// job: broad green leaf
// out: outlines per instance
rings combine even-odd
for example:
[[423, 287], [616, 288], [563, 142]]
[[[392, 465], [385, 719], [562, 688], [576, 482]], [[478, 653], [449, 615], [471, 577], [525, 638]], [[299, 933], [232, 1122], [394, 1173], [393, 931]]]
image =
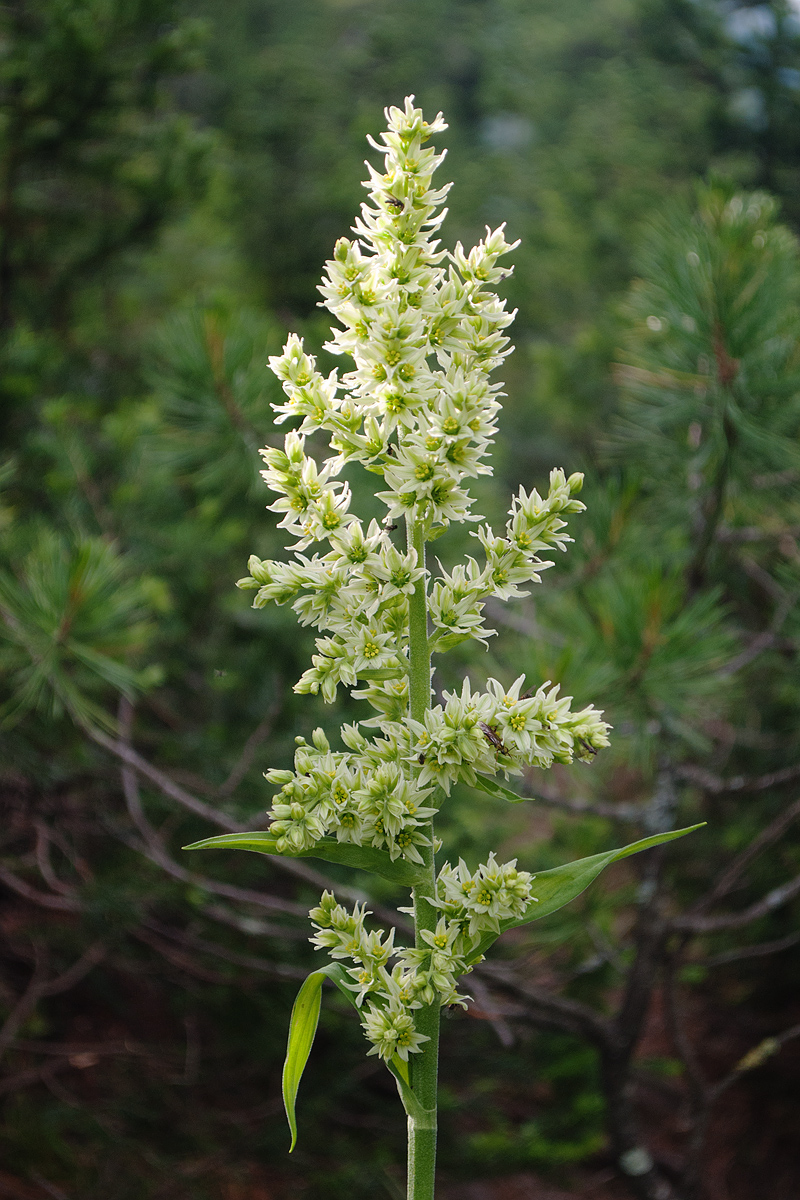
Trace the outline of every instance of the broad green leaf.
[[291, 1014], [286, 1056], [283, 1069], [282, 1086], [284, 1105], [292, 1137], [290, 1153], [294, 1150], [297, 1139], [295, 1104], [300, 1081], [312, 1047], [318, 1023], [321, 1004], [321, 991], [324, 980], [343, 968], [337, 963], [330, 963], [325, 967], [310, 974], [303, 983], [297, 996]]
[[[314, 857], [330, 862], [369, 871], [395, 883], [412, 888], [424, 878], [422, 867], [405, 859], [399, 858], [392, 860], [389, 854], [382, 850], [324, 838], [309, 849], [298, 854], [285, 856], [304, 858]], [[276, 840], [266, 831], [254, 831], [220, 835], [185, 846], [184, 850], [216, 848], [241, 849], [269, 855], [277, 855]]]
[[[282, 1079], [283, 1101], [292, 1137], [290, 1154], [297, 1143], [296, 1100], [300, 1082], [315, 1038], [321, 1006], [321, 989], [326, 978], [331, 980], [354, 1008], [359, 1011], [354, 992], [347, 984], [348, 974], [340, 962], [331, 962], [324, 967], [311, 973], [303, 983], [297, 996], [292, 1011]], [[411, 1091], [408, 1064], [396, 1055], [386, 1065], [397, 1081], [399, 1092], [407, 1111], [419, 1106]]]
[[[536, 897], [522, 917], [499, 922], [500, 932], [529, 923], [549, 915], [564, 906], [583, 892], [608, 865], [639, 852], [684, 836], [701, 827], [705, 822], [684, 829], [655, 835], [635, 842], [624, 847], [595, 855], [538, 873], [534, 877], [532, 889]], [[469, 960], [471, 966], [477, 961], [500, 935], [490, 931], [482, 939], [478, 948]]]
[[499, 798], [511, 803], [521, 803], [534, 797], [527, 797], [521, 796], [513, 791], [499, 784], [494, 780], [476, 773], [474, 786], [479, 789], [496, 798]]

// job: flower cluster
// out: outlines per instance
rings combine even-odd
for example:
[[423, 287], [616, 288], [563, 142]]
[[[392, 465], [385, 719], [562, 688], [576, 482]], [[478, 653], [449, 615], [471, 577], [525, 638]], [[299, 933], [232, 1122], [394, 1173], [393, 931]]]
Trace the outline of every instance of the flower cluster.
[[431, 844], [421, 828], [438, 810], [425, 804], [433, 789], [420, 786], [398, 759], [396, 746], [382, 739], [369, 744], [354, 726], [342, 731], [359, 752], [333, 752], [321, 728], [314, 731], [310, 745], [298, 737], [294, 771], [273, 769], [266, 774], [269, 782], [282, 785], [270, 811], [272, 835], [276, 838], [278, 853], [298, 854], [311, 848], [324, 837], [387, 850], [393, 861], [399, 857], [421, 863], [419, 847]]
[[473, 692], [466, 678], [459, 693], [444, 693], [445, 704], [428, 709], [423, 723], [409, 719], [406, 680], [375, 683], [354, 695], [369, 700], [379, 714], [359, 724], [379, 726], [384, 736], [369, 741], [357, 725], [344, 726], [341, 734], [350, 751], [333, 751], [321, 728], [314, 732], [311, 746], [299, 737], [294, 770], [270, 770], [267, 779], [282, 786], [269, 813], [279, 853], [303, 853], [324, 837], [387, 850], [391, 857], [421, 862], [419, 847], [431, 844], [421, 829], [439, 809], [429, 802], [437, 786], [449, 795], [453, 782], [475, 783], [476, 775], [519, 775], [526, 764], [549, 768], [553, 762], [568, 763], [576, 757], [588, 762], [608, 741], [608, 726], [592, 706], [573, 713], [569, 697], [558, 698], [559, 687], [545, 684], [531, 694], [519, 695], [525, 679], [521, 675], [508, 690], [491, 678], [486, 692]]
[[516, 860], [498, 865], [493, 854], [472, 875], [461, 859], [456, 869], [445, 863], [438, 877], [435, 905], [443, 912], [434, 930], [421, 930], [421, 946], [395, 947], [393, 929], [387, 936], [383, 930], [366, 931], [365, 922], [370, 913], [361, 905], [350, 912], [325, 891], [318, 906], [309, 911], [316, 933], [310, 940], [317, 949], [325, 949], [333, 960], [349, 960], [354, 964], [346, 969], [358, 1007], [362, 1009], [362, 1026], [373, 1047], [370, 1052], [390, 1061], [395, 1054], [407, 1061], [409, 1053], [416, 1053], [427, 1038], [415, 1032], [413, 1011], [427, 1004], [464, 1005], [466, 998], [458, 992], [458, 978], [472, 970], [481, 938], [486, 933], [499, 934], [501, 921], [521, 919], [535, 899], [531, 893], [532, 874], [516, 870]]
[[[432, 818], [452, 784], [590, 757], [607, 742], [607, 726], [592, 706], [576, 713], [549, 683], [522, 695], [523, 676], [507, 689], [493, 679], [482, 693], [468, 683], [433, 708], [418, 699], [426, 687], [428, 649], [440, 653], [468, 639], [486, 644], [485, 601], [518, 597], [551, 563], [540, 555], [567, 546], [566, 517], [581, 512], [582, 475], [553, 470], [547, 495], [519, 489], [500, 535], [484, 523], [475, 528], [476, 556], [433, 576], [424, 563], [424, 546], [454, 522], [480, 522], [467, 489], [469, 480], [491, 471], [486, 458], [496, 432], [501, 386], [489, 377], [511, 351], [505, 331], [514, 318], [494, 289], [510, 271], [499, 262], [511, 249], [500, 226], [471, 249], [442, 250], [436, 237], [449, 187], [433, 187], [433, 173], [445, 157], [424, 144], [446, 127], [440, 115], [428, 124], [410, 97], [403, 108], [387, 109], [388, 129], [374, 146], [383, 156], [382, 170], [369, 165], [368, 194], [351, 239], [339, 239], [319, 290], [338, 326], [325, 350], [350, 357], [354, 369], [325, 376], [294, 334], [270, 364], [285, 393], [275, 419], [294, 423], [281, 448], [265, 448], [263, 478], [278, 498], [270, 505], [290, 540], [290, 561], [251, 559], [239, 587], [255, 590], [254, 605], [291, 604], [301, 623], [319, 631], [311, 664], [294, 688], [333, 701], [341, 684], [371, 706], [372, 716], [340, 730], [345, 750], [333, 750], [321, 730], [298, 742], [293, 770], [271, 770], [266, 777], [279, 788], [269, 815], [278, 853], [306, 854], [325, 838], [329, 856], [335, 843], [352, 843], [424, 866], [429, 907], [415, 947], [395, 947], [393, 937], [365, 930], [365, 910], [347, 911], [327, 892], [312, 913], [315, 945], [344, 961], [374, 1054], [406, 1059], [428, 1040], [415, 1028], [414, 1011], [422, 1006], [461, 1003], [456, 983], [475, 960], [485, 935], [499, 933], [504, 921], [521, 919], [533, 903], [530, 875], [492, 857], [471, 876], [464, 864], [443, 867], [434, 891]], [[355, 462], [378, 476], [387, 519], [365, 525], [352, 511], [346, 471]], [[413, 655], [409, 619], [424, 593], [426, 622], [417, 621]], [[318, 455], [309, 439], [321, 430], [329, 439], [329, 456]], [[391, 537], [400, 517], [409, 524], [408, 545]], [[418, 697], [411, 720], [411, 692]]]
[[475, 873], [471, 874], [462, 859], [454, 869], [448, 862], [444, 864], [438, 876], [435, 906], [441, 910], [449, 928], [460, 928], [459, 936], [468, 953], [476, 948], [482, 934], [488, 931], [499, 934], [501, 921], [521, 919], [535, 899], [531, 893], [532, 874], [516, 870], [516, 859], [504, 864], [498, 864], [492, 852], [487, 864], [480, 865]]
[[423, 764], [418, 779], [421, 786], [434, 782], [449, 795], [452, 783], [461, 780], [474, 785], [476, 773], [493, 776], [500, 770], [507, 776], [520, 774], [523, 766], [550, 767], [554, 762], [569, 763], [576, 757], [588, 762], [600, 748], [608, 745], [608, 726], [593, 705], [575, 713], [570, 709], [571, 697], [558, 698], [559, 687], [546, 683], [533, 692], [519, 695], [525, 677], [521, 675], [507, 691], [497, 680], [489, 679], [486, 693], [472, 692], [469, 679], [465, 679], [460, 693], [444, 693], [445, 704], [428, 709], [424, 722], [406, 722], [412, 733], [411, 752]]

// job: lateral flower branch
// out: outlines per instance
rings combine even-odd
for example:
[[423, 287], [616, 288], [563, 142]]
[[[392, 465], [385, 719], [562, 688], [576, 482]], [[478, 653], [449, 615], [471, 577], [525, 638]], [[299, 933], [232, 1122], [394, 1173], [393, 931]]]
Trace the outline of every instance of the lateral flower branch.
[[[393, 930], [367, 929], [365, 908], [346, 909], [327, 891], [310, 914], [316, 932], [312, 940], [332, 961], [305, 981], [293, 1011], [283, 1090], [295, 1146], [295, 1095], [316, 1029], [323, 978], [330, 977], [355, 1005], [371, 1048], [393, 1072], [409, 1118], [409, 1200], [430, 1200], [434, 1194], [438, 1033], [441, 1006], [465, 1003], [458, 984], [503, 930], [550, 913], [579, 893], [609, 861], [675, 835], [653, 838], [538, 876], [490, 857], [473, 871], [462, 861], [436, 869], [434, 819], [455, 782], [517, 800], [496, 778], [519, 776], [525, 766], [588, 761], [608, 743], [608, 726], [592, 705], [577, 712], [550, 682], [523, 694], [523, 676], [509, 685], [490, 679], [486, 692], [474, 691], [469, 681], [434, 707], [431, 702], [431, 657], [466, 641], [486, 642], [485, 601], [516, 598], [552, 564], [539, 555], [567, 546], [566, 517], [580, 512], [582, 475], [553, 470], [547, 497], [519, 488], [501, 535], [482, 523], [474, 532], [477, 556], [432, 578], [425, 547], [455, 522], [478, 522], [467, 481], [492, 471], [486, 459], [497, 430], [500, 387], [489, 378], [512, 349], [504, 332], [514, 318], [493, 289], [511, 270], [498, 261], [512, 250], [501, 225], [469, 252], [438, 248], [448, 186], [432, 187], [433, 174], [445, 157], [424, 144], [447, 128], [441, 114], [429, 124], [408, 96], [404, 108], [387, 109], [388, 129], [371, 146], [385, 158], [382, 172], [369, 165], [368, 198], [354, 227], [355, 240], [339, 239], [319, 290], [339, 325], [325, 349], [353, 359], [354, 370], [324, 376], [294, 334], [270, 364], [286, 392], [276, 420], [297, 422], [280, 449], [265, 449], [263, 477], [279, 498], [270, 507], [293, 542], [290, 561], [249, 560], [249, 574], [237, 586], [255, 591], [254, 607], [290, 603], [301, 622], [320, 630], [311, 664], [294, 688], [333, 701], [342, 685], [370, 707], [372, 715], [339, 731], [345, 750], [334, 749], [320, 728], [309, 743], [298, 737], [293, 770], [271, 770], [266, 778], [280, 789], [273, 801], [269, 831], [209, 838], [193, 848], [227, 846], [281, 855], [312, 856], [363, 868], [413, 888], [414, 946], [395, 946]], [[387, 521], [364, 524], [351, 510], [351, 490], [341, 473], [354, 462], [380, 477]], [[306, 436], [327, 432], [331, 454], [319, 465], [306, 451]], [[401, 517], [407, 526], [405, 546], [391, 540]]]

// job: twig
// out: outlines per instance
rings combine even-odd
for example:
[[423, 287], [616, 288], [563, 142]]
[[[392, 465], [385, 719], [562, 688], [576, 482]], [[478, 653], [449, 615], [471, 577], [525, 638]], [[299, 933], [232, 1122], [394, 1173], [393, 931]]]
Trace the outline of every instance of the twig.
[[[237, 832], [245, 831], [247, 826], [237, 824], [183, 790], [142, 759], [128, 744], [134, 707], [122, 696], [119, 707], [119, 726], [123, 738], [118, 744], [100, 734], [103, 740], [119, 747], [123, 766], [121, 772], [124, 793], [129, 813], [144, 839], [145, 847], [138, 845], [123, 832], [118, 830], [118, 836], [134, 849], [150, 858], [174, 877], [218, 895], [296, 915], [306, 915], [307, 910], [302, 906], [267, 894], [216, 882], [188, 871], [171, 858], [160, 836], [147, 821], [141, 801], [136, 776], [137, 771], [149, 778], [160, 777], [172, 790], [161, 789], [173, 799], [182, 796], [209, 813], [224, 818], [226, 829]], [[330, 879], [314, 869], [278, 855], [267, 855], [271, 862], [323, 890], [330, 890], [355, 903], [361, 903], [369, 898], [362, 890]], [[409, 928], [408, 923], [393, 910], [377, 904], [372, 907], [377, 916], [401, 930]], [[141, 768], [142, 762], [151, 774]]]
[[748, 776], [742, 775], [727, 777], [719, 776], [703, 768], [690, 764], [684, 764], [675, 768], [676, 775], [687, 782], [695, 783], [706, 792], [712, 794], [725, 794], [743, 791], [763, 791], [797, 779], [800, 775], [800, 762], [759, 776]]
[[793, 879], [773, 890], [741, 912], [714, 918], [702, 917], [691, 913], [673, 918], [670, 923], [671, 929], [696, 934], [705, 934], [741, 928], [767, 915], [800, 894], [800, 874]]
[[283, 699], [280, 693], [281, 682], [276, 678], [275, 687], [277, 695], [263, 719], [247, 740], [240, 756], [224, 783], [218, 788], [218, 794], [222, 797], [227, 797], [232, 793], [244, 777], [252, 763], [259, 745], [270, 736], [276, 719], [282, 710]]
[[508, 1048], [514, 1044], [514, 1035], [504, 1018], [504, 1014], [498, 1009], [495, 999], [481, 978], [473, 974], [470, 986], [475, 995], [475, 999], [468, 1009], [469, 1015], [476, 1019], [485, 1020], [490, 1023], [500, 1042], [504, 1047]]
[[475, 970], [494, 984], [510, 991], [530, 1002], [551, 1022], [551, 1026], [583, 1037], [595, 1044], [606, 1044], [609, 1035], [606, 1022], [590, 1007], [578, 1001], [554, 995], [530, 983], [519, 975], [518, 971], [504, 964], [495, 962], [483, 962]]
[[69, 1068], [68, 1060], [52, 1062], [16, 1073], [0, 1081], [0, 1096], [9, 1094], [22, 1089], [32, 1084], [44, 1082], [50, 1077]]
[[[166, 795], [184, 807], [228, 832], [246, 832], [252, 826], [237, 821], [218, 809], [206, 804], [176, 784], [123, 741], [117, 741], [96, 728], [85, 727], [85, 732], [96, 742], [153, 783]], [[365, 898], [364, 893], [357, 889], [336, 883], [314, 869], [291, 858], [278, 855], [269, 855], [269, 860], [278, 868], [319, 888], [338, 891], [342, 896], [354, 902], [362, 902]], [[121, 716], [125, 713], [128, 702], [123, 696], [120, 705]]]
[[99, 941], [91, 945], [72, 966], [56, 977], [48, 981], [43, 978], [46, 968], [46, 960], [36, 947], [34, 971], [28, 985], [9, 1015], [0, 1031], [0, 1059], [13, 1043], [19, 1029], [33, 1010], [40, 999], [67, 991], [78, 983], [106, 954], [105, 944]]
[[295, 980], [304, 980], [309, 973], [307, 968], [298, 967], [265, 959], [261, 957], [239, 953], [190, 933], [151, 920], [145, 923], [145, 927], [160, 936], [173, 941], [185, 948], [212, 955], [226, 962], [270, 975], [278, 979]]
[[187, 870], [174, 861], [159, 843], [141, 842], [122, 829], [114, 829], [116, 836], [132, 849], [157, 865], [173, 878], [214, 895], [219, 895], [231, 900], [298, 917], [307, 916], [307, 910], [305, 906], [257, 890], [243, 888], [212, 879]]
[[0, 866], [0, 881], [12, 890], [26, 899], [43, 907], [56, 910], [72, 912], [79, 912], [82, 906], [76, 898], [59, 895], [53, 895], [39, 891], [20, 879], [6, 868]]
[[263, 937], [271, 937], [294, 940], [307, 940], [307, 929], [296, 928], [286, 925], [276, 925], [258, 918], [235, 912], [220, 904], [209, 903], [201, 906], [201, 910], [204, 916], [250, 936]]
[[795, 933], [784, 937], [734, 950], [723, 952], [705, 959], [692, 961], [692, 965], [698, 965], [705, 968], [710, 968], [726, 965], [733, 962], [766, 956], [786, 950], [800, 943], [800, 933]]
[[772, 1057], [777, 1054], [788, 1041], [800, 1037], [800, 1023], [777, 1035], [764, 1039], [744, 1055], [727, 1075], [711, 1088], [711, 1099], [713, 1103], [734, 1083], [744, 1074], [761, 1066]]
[[645, 813], [645, 806], [622, 804], [616, 805], [582, 799], [569, 799], [561, 795], [557, 789], [544, 785], [535, 784], [526, 780], [520, 792], [548, 806], [579, 815], [594, 815], [613, 820], [636, 822], [642, 820]]
[[46, 883], [55, 892], [75, 898], [75, 889], [58, 879], [53, 869], [49, 856], [50, 834], [43, 821], [35, 820], [35, 825], [37, 837], [36, 842], [36, 859], [39, 870]]
[[705, 910], [728, 894], [738, 882], [747, 867], [764, 849], [777, 840], [800, 815], [800, 798], [777, 817], [728, 865], [707, 895], [699, 900], [691, 909], [694, 914]]

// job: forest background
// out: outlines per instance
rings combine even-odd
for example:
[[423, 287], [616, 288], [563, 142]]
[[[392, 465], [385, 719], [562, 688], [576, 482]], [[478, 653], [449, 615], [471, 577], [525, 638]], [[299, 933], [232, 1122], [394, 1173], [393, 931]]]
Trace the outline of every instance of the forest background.
[[[574, 521], [575, 548], [507, 622], [488, 652], [465, 650], [453, 673], [557, 681], [581, 704], [594, 701], [615, 725], [612, 748], [592, 764], [524, 780], [533, 801], [513, 806], [464, 790], [449, 808], [445, 848], [474, 862], [492, 844], [534, 871], [679, 823], [708, 820], [701, 835], [612, 870], [603, 886], [514, 940], [470, 989], [475, 1004], [444, 1026], [442, 1197], [787, 1200], [800, 1192], [796, 1147], [798, 1043], [798, 700], [800, 271], [792, 232], [800, 221], [800, 9], [782, 0], [752, 6], [713, 0], [305, 0], [197, 0], [10, 0], [0, 12], [0, 431], [0, 934], [1, 1195], [24, 1198], [251, 1200], [401, 1195], [402, 1117], [388, 1076], [363, 1060], [357, 1023], [329, 996], [301, 1092], [301, 1141], [291, 1161], [278, 1086], [290, 1006], [313, 957], [303, 919], [325, 876], [351, 901], [365, 884], [352, 872], [247, 856], [189, 859], [179, 846], [206, 834], [258, 823], [270, 796], [261, 772], [289, 762], [295, 736], [345, 717], [292, 694], [312, 644], [285, 608], [254, 612], [235, 586], [250, 552], [281, 557], [256, 452], [279, 439], [268, 405], [280, 395], [265, 363], [293, 329], [318, 353], [328, 331], [316, 305], [321, 266], [358, 211], [367, 134], [383, 127], [382, 109], [412, 91], [427, 114], [445, 111], [451, 192], [446, 245], [504, 221], [520, 244], [506, 294], [518, 312], [493, 479], [480, 483], [482, 510], [496, 520], [509, 487], [545, 485], [551, 466], [587, 472], [585, 516]], [[399, 898], [388, 886], [369, 898], [388, 921]]]

